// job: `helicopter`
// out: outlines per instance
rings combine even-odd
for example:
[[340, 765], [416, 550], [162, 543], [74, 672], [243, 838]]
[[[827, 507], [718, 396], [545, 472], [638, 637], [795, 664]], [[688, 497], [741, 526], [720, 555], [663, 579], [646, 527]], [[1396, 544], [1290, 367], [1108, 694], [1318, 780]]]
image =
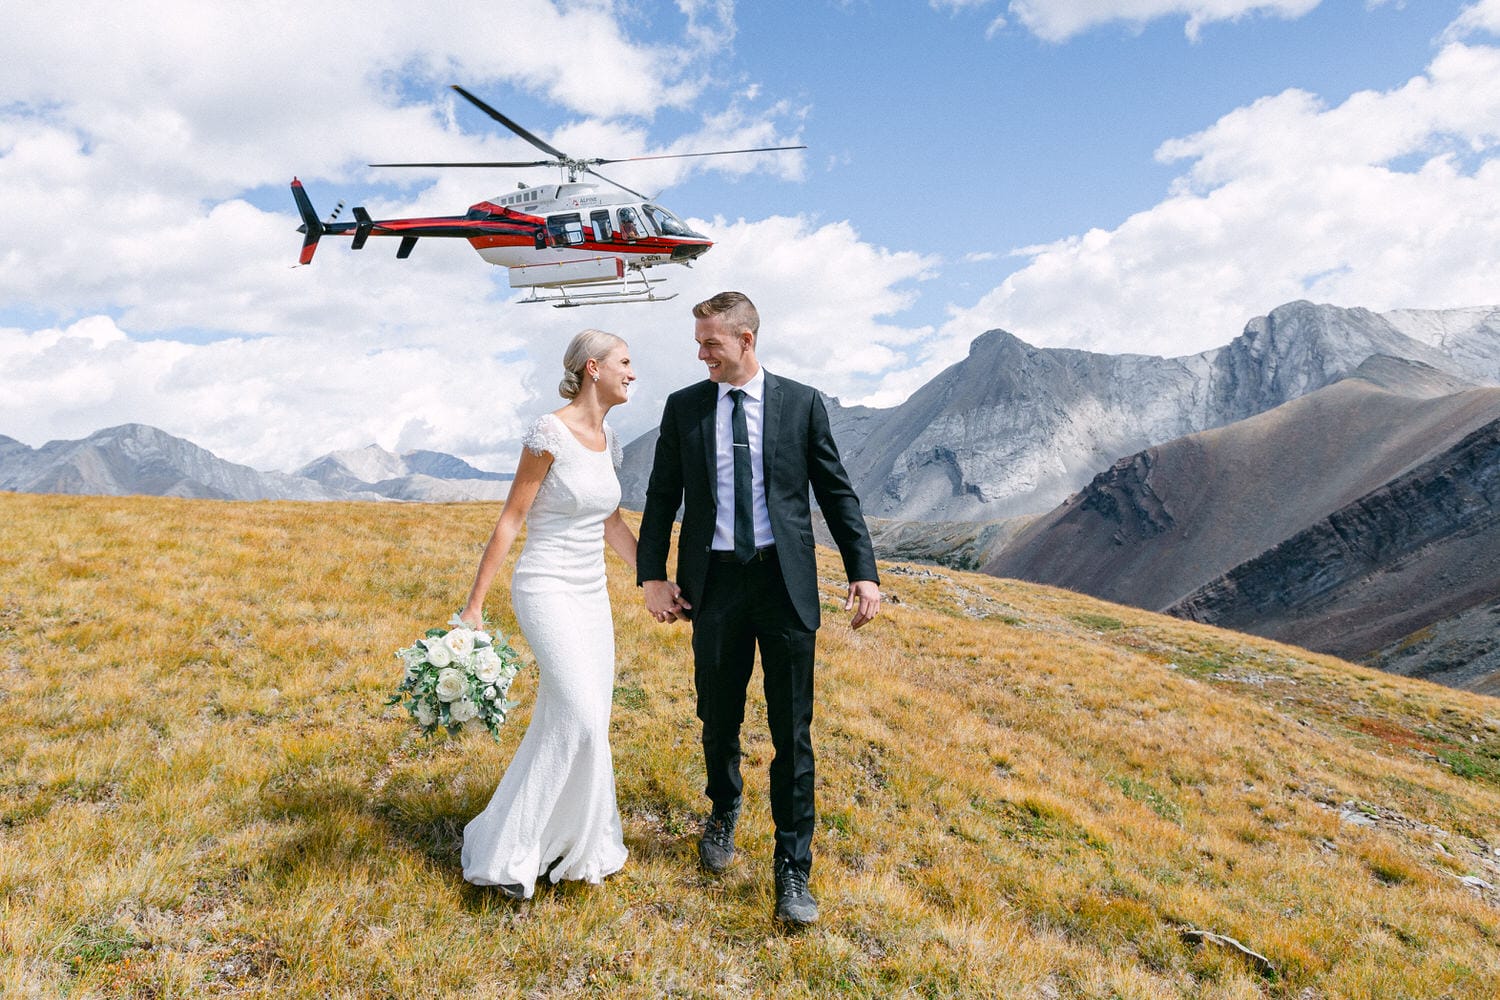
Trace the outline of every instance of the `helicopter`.
[[[558, 167], [567, 180], [545, 185], [518, 184], [516, 191], [473, 204], [464, 215], [374, 220], [363, 206], [352, 208], [353, 221], [338, 222], [342, 201], [327, 220], [321, 222], [301, 181], [294, 177], [290, 188], [303, 224], [296, 230], [304, 236], [298, 264], [310, 264], [322, 236], [352, 236], [352, 249], [361, 249], [370, 236], [398, 236], [397, 258], [407, 259], [421, 238], [466, 238], [486, 262], [507, 268], [511, 288], [529, 290], [522, 302], [548, 302], [559, 308], [613, 302], [663, 301], [676, 296], [656, 291], [663, 278], [647, 276], [646, 270], [668, 263], [689, 266], [714, 244], [652, 198], [599, 174], [597, 165], [648, 160], [800, 150], [802, 145], [616, 158], [575, 158], [553, 147], [462, 87], [453, 84], [452, 89], [492, 119], [552, 158], [529, 161], [368, 164], [376, 168], [507, 168]], [[620, 190], [613, 191], [585, 178], [586, 174]]]

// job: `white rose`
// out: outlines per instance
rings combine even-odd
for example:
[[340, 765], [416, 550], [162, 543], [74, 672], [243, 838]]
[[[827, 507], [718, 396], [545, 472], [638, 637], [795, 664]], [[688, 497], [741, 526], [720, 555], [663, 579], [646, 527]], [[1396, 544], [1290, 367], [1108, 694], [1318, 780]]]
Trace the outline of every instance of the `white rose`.
[[495, 686], [492, 685], [485, 688], [483, 692], [483, 699], [494, 701], [498, 696], [498, 692]]
[[449, 666], [453, 660], [452, 654], [442, 639], [435, 638], [421, 639], [422, 646], [426, 649], [428, 662], [434, 666], [440, 668]]
[[465, 698], [454, 702], [450, 706], [450, 718], [457, 723], [464, 723], [475, 719], [478, 714], [478, 706], [466, 698]]
[[437, 721], [437, 717], [435, 713], [428, 703], [424, 701], [421, 701], [416, 704], [415, 716], [418, 723], [424, 728], [432, 726]]
[[467, 687], [465, 676], [461, 671], [449, 667], [440, 671], [435, 689], [435, 693], [440, 701], [447, 703], [453, 702], [465, 694]]
[[461, 659], [473, 652], [475, 644], [473, 632], [466, 628], [456, 628], [446, 634], [442, 639], [442, 643], [455, 659]]
[[475, 664], [475, 676], [481, 681], [487, 683], [494, 683], [501, 675], [503, 665], [501, 660], [492, 648], [485, 647], [480, 649], [476, 655]]

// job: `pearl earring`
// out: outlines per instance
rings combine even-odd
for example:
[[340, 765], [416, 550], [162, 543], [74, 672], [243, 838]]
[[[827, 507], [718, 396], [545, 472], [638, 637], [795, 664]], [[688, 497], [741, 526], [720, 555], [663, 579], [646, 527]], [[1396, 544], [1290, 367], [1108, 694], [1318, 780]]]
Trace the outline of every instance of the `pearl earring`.
[[595, 383], [599, 382], [599, 376], [596, 374], [592, 376], [592, 378]]

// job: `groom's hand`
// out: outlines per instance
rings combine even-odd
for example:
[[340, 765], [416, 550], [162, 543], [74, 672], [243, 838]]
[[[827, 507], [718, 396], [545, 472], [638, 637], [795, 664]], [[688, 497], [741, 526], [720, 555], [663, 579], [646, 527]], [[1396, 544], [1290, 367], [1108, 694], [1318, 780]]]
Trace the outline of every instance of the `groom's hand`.
[[643, 587], [647, 608], [657, 622], [662, 623], [688, 619], [686, 612], [691, 606], [682, 596], [680, 588], [672, 581], [644, 581]]
[[874, 581], [863, 580], [850, 582], [845, 611], [856, 611], [851, 623], [851, 629], [858, 629], [876, 617], [879, 613], [881, 598], [878, 586]]

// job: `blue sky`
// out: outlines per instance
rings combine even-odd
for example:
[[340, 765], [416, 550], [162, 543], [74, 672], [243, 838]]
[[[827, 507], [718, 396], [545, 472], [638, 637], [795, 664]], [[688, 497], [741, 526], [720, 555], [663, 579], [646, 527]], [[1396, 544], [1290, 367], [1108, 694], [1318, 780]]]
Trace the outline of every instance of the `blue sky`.
[[806, 104], [809, 178], [798, 190], [765, 193], [803, 211], [830, 212], [856, 220], [863, 235], [879, 244], [947, 254], [954, 248], [929, 225], [927, 239], [907, 212], [892, 210], [910, 183], [939, 186], [945, 202], [967, 202], [986, 219], [955, 249], [990, 252], [1053, 240], [1096, 226], [1109, 227], [1160, 199], [1176, 171], [1154, 161], [1153, 152], [1163, 139], [1199, 131], [1233, 108], [1290, 88], [1306, 89], [1335, 104], [1357, 90], [1397, 86], [1421, 71], [1433, 56], [1435, 41], [1462, 5], [1436, 2], [1373, 6], [1345, 2], [1323, 4], [1298, 20], [1254, 15], [1205, 27], [1196, 41], [1185, 37], [1183, 16], [1160, 18], [1142, 26], [1113, 22], [1062, 42], [1044, 41], [1016, 24], [987, 36], [984, 29], [999, 3], [944, 13], [915, 11], [911, 4], [811, 4], [802, 6], [795, 31], [787, 31], [780, 5], [761, 5], [737, 14], [736, 59], [770, 92]]
[[[778, 4], [465, 2], [268, 5], [248, 10], [161, 0], [122, 7], [85, 0], [60, 19], [47, 3], [16, 9], [0, 51], [0, 305], [0, 432], [34, 445], [130, 420], [155, 424], [240, 462], [285, 470], [337, 447], [433, 448], [506, 469], [526, 421], [561, 402], [552, 394], [561, 347], [584, 324], [614, 330], [629, 339], [642, 379], [637, 395], [610, 418], [628, 438], [652, 425], [667, 391], [698, 378], [687, 308], [722, 287], [743, 288], [762, 307], [766, 364], [853, 402], [892, 405], [963, 354], [976, 334], [1000, 326], [1037, 345], [1175, 355], [1227, 344], [1249, 319], [1297, 297], [1380, 310], [1488, 305], [1500, 301], [1500, 0], [955, 0]], [[611, 175], [660, 199], [718, 241], [694, 269], [671, 274], [674, 302], [560, 311], [517, 303], [504, 275], [458, 242], [425, 241], [405, 263], [377, 240], [359, 254], [329, 240], [311, 267], [292, 269], [299, 240], [286, 182], [298, 174], [324, 214], [341, 198], [381, 215], [448, 213], [551, 172], [372, 171], [372, 159], [527, 158], [534, 152], [452, 97], [446, 85], [459, 82], [569, 153], [608, 156], [804, 142], [806, 153], [615, 166]]]

